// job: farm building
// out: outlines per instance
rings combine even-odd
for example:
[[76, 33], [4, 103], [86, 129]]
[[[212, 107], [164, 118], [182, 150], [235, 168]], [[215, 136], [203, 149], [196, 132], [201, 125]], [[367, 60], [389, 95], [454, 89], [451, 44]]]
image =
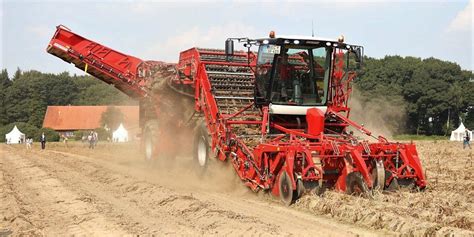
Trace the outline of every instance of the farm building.
[[[61, 136], [73, 137], [75, 131], [82, 131], [86, 132], [92, 130], [102, 127], [101, 121], [103, 113], [107, 111], [108, 107], [113, 107], [119, 110], [123, 115], [123, 121], [121, 121], [125, 127], [129, 130], [129, 137], [132, 138], [139, 132], [139, 106], [48, 106], [43, 123], [43, 127], [52, 129], [60, 133]], [[108, 128], [114, 130], [118, 128]]]

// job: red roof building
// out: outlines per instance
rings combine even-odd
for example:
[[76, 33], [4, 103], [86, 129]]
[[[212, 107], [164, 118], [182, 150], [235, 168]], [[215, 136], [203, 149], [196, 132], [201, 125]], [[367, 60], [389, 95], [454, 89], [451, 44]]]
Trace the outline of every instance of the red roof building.
[[[50, 128], [59, 132], [82, 130], [92, 130], [101, 127], [101, 122], [102, 114], [106, 111], [109, 106], [48, 106], [43, 123], [43, 127]], [[124, 116], [123, 126], [128, 130], [138, 130], [139, 126], [139, 106], [113, 106], [121, 111]]]

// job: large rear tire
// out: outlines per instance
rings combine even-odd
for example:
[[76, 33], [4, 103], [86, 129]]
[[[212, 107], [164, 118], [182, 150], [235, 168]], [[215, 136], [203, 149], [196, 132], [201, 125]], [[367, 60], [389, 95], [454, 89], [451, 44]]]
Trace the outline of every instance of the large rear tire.
[[207, 130], [207, 128], [204, 123], [201, 123], [195, 130], [194, 140], [193, 145], [193, 158], [195, 163], [198, 168], [198, 173], [202, 175], [206, 170], [208, 166], [210, 158], [210, 147], [209, 136]]
[[279, 180], [279, 195], [282, 202], [287, 206], [291, 205], [293, 201], [294, 196], [294, 192], [292, 183], [290, 177], [286, 171], [287, 170], [283, 170], [280, 175]]
[[157, 148], [158, 136], [158, 132], [159, 124], [157, 120], [150, 120], [146, 122], [144, 132], [144, 151], [145, 159], [146, 161], [150, 161], [156, 158], [158, 154]]

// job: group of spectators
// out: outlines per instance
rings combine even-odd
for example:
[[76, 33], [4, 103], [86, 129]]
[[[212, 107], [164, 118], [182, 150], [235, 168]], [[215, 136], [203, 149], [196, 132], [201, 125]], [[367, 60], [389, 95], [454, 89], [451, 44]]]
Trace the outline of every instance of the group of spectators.
[[98, 140], [98, 133], [94, 131], [90, 131], [89, 135], [87, 137], [85, 136], [82, 137], [82, 141], [84, 142], [88, 142], [89, 144], [89, 149], [94, 149], [97, 144]]
[[[45, 134], [44, 131], [41, 135], [39, 140], [41, 144], [41, 148], [43, 151], [46, 147], [46, 143], [47, 139]], [[25, 140], [26, 146], [27, 149], [31, 149], [32, 147], [33, 142], [33, 138], [30, 137]]]
[[[44, 150], [46, 145], [46, 135], [43, 133], [42, 133], [39, 140], [41, 144], [41, 148]], [[31, 137], [29, 137], [25, 139], [24, 142], [26, 144], [26, 148], [29, 149], [33, 148], [32, 147], [33, 142], [33, 138]], [[23, 142], [20, 138], [19, 144], [23, 143]], [[7, 141], [7, 144], [11, 144], [11, 141]]]
[[[98, 142], [98, 133], [94, 131], [90, 131], [88, 135], [82, 137], [82, 142], [84, 143], [88, 143], [89, 150], [90, 149], [94, 149], [96, 146]], [[42, 151], [46, 148], [46, 144], [47, 138], [45, 134], [46, 133], [42, 133], [39, 139], [41, 146]], [[26, 145], [26, 149], [32, 149], [32, 145], [34, 140], [30, 137], [29, 137], [24, 140], [24, 142]], [[68, 147], [68, 137], [63, 135], [61, 137], [66, 147]], [[8, 139], [6, 142], [7, 144], [11, 144], [11, 143]], [[23, 143], [23, 140], [18, 143]]]

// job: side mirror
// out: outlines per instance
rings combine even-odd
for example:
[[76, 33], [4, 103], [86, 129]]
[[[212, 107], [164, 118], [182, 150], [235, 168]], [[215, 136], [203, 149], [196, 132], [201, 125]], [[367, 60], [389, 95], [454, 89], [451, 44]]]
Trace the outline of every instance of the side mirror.
[[358, 64], [362, 64], [363, 62], [363, 48], [361, 47], [357, 47], [355, 51], [356, 57], [356, 61]]
[[229, 39], [228, 38], [225, 42], [225, 54], [228, 56], [232, 56], [234, 53], [234, 44], [233, 40]]

